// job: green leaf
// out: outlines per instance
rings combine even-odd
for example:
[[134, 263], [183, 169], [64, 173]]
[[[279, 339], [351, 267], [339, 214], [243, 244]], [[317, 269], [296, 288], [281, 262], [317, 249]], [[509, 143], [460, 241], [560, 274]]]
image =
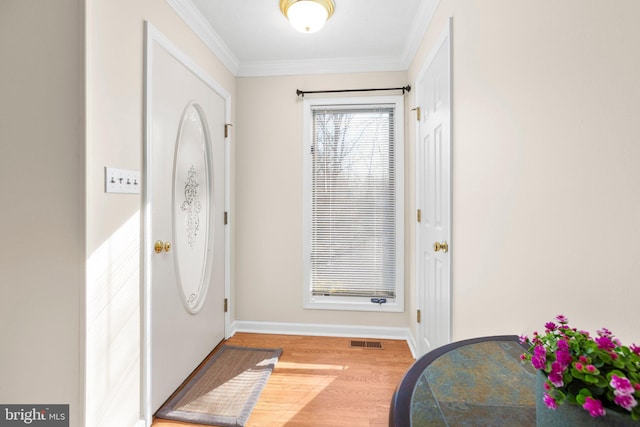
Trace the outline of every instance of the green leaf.
[[598, 379], [592, 375], [587, 374], [586, 376], [585, 374], [584, 381], [587, 383], [592, 384], [596, 384], [598, 381]]
[[588, 396], [592, 397], [592, 395], [591, 391], [587, 388], [583, 388], [579, 391], [579, 395], [582, 396]]
[[596, 385], [601, 388], [605, 388], [607, 387], [609, 383], [604, 377], [600, 376], [598, 378], [597, 376], [598, 382], [597, 381]]

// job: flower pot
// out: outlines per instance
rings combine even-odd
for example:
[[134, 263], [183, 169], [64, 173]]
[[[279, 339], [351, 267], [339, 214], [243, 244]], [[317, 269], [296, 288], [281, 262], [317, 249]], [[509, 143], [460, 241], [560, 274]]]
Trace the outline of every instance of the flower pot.
[[546, 380], [546, 375], [538, 370], [536, 381], [536, 426], [541, 427], [589, 427], [593, 426], [620, 427], [640, 427], [640, 422], [633, 421], [629, 413], [617, 412], [606, 408], [606, 415], [602, 417], [593, 417], [579, 405], [574, 405], [566, 403], [559, 405], [557, 409], [553, 410], [548, 408], [543, 401], [543, 396], [545, 391], [543, 386]]

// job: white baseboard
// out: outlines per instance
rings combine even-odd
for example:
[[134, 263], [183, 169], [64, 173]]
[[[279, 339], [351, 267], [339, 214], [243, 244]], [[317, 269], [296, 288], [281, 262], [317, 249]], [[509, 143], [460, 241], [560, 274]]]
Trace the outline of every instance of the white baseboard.
[[414, 359], [417, 359], [417, 348], [416, 343], [414, 337], [410, 332], [407, 340], [406, 340], [409, 347], [411, 353]]
[[276, 322], [240, 321], [234, 321], [231, 326], [231, 332], [228, 336], [232, 336], [237, 332], [291, 335], [320, 336], [347, 337], [377, 339], [384, 339], [405, 340], [407, 343], [412, 354], [415, 359], [415, 341], [409, 329], [408, 328], [375, 326], [341, 325]]
[[143, 420], [141, 419], [136, 422], [136, 424], [132, 427], [146, 427], [146, 422]]

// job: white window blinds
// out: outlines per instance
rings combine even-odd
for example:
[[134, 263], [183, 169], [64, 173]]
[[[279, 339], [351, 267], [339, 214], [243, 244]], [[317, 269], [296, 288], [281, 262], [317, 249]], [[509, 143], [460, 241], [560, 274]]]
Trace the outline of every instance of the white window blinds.
[[310, 277], [311, 295], [318, 296], [384, 297], [392, 298], [396, 296], [396, 178], [394, 115], [395, 105], [344, 106], [312, 106], [311, 177], [311, 192]]

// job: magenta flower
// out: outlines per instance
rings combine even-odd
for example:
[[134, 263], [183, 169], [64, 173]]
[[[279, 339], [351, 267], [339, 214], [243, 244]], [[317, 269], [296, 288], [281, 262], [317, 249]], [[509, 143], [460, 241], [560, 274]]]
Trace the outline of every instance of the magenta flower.
[[596, 367], [593, 365], [590, 364], [586, 366], [586, 370], [590, 373], [594, 373], [596, 371]]
[[638, 403], [633, 396], [629, 394], [630, 395], [616, 395], [614, 399], [614, 401], [616, 404], [629, 411], [631, 411]]
[[615, 347], [615, 345], [611, 339], [607, 336], [602, 336], [600, 337], [595, 339], [595, 341], [600, 349], [607, 351], [612, 351]]
[[571, 362], [572, 358], [570, 353], [568, 349], [568, 343], [564, 340], [559, 340], [558, 343], [558, 349], [556, 352], [556, 361], [560, 363], [563, 367], [567, 367]]
[[535, 369], [544, 369], [546, 361], [546, 352], [545, 348], [541, 345], [534, 347], [534, 354], [531, 359], [532, 364]]
[[525, 344], [528, 342], [528, 337], [525, 335], [521, 335], [520, 334], [519, 339], [520, 344], [524, 345]]
[[579, 361], [583, 363], [588, 363], [588, 361], [587, 357], [581, 355], [580, 357], [579, 355]]
[[606, 413], [600, 401], [589, 396], [587, 396], [584, 405], [583, 403], [583, 408], [588, 411], [592, 417], [604, 416]]
[[568, 319], [566, 316], [562, 315], [557, 315], [559, 316], [556, 316], [555, 320], [562, 325], [564, 325], [568, 324]]
[[552, 363], [551, 367], [551, 371], [548, 375], [549, 381], [556, 387], [561, 387], [564, 385], [563, 376], [566, 367], [557, 361]]
[[630, 347], [631, 350], [636, 354], [640, 356], [640, 346], [636, 345], [637, 344], [632, 344]]
[[610, 382], [610, 386], [614, 389], [614, 394], [618, 396], [623, 395], [629, 395], [633, 394], [635, 390], [630, 381], [626, 378], [618, 376], [613, 374]]
[[560, 372], [552, 372], [548, 374], [548, 378], [551, 383], [556, 387], [560, 387], [564, 386], [563, 377], [562, 373]]
[[584, 367], [584, 365], [582, 363], [578, 362], [577, 361], [574, 365], [575, 369], [579, 371], [582, 371]]
[[547, 322], [545, 325], [546, 330], [548, 331], [552, 331], [556, 330], [557, 326], [555, 323], [551, 322]]
[[556, 410], [558, 406], [558, 405], [555, 399], [547, 393], [544, 393], [543, 400], [545, 404], [549, 409]]
[[606, 328], [602, 328], [602, 329], [596, 331], [599, 336], [603, 336], [612, 337], [613, 335], [611, 331]]
[[544, 369], [545, 365], [545, 360], [534, 356], [531, 358], [532, 366], [536, 369], [540, 369], [538, 370]]

